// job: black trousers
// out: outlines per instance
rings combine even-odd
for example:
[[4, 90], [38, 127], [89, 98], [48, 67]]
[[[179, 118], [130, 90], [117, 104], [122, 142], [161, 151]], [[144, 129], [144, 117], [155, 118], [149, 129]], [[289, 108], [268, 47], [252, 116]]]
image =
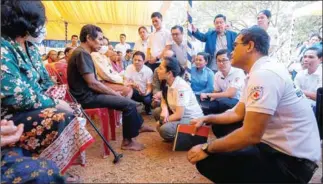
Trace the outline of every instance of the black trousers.
[[143, 103], [145, 107], [145, 111], [146, 113], [151, 112], [151, 106], [152, 98], [152, 94], [149, 94], [145, 96], [141, 96], [137, 90], [135, 88], [133, 91], [132, 99], [138, 102], [142, 102]]
[[100, 95], [96, 95], [85, 103], [81, 103], [81, 104], [84, 109], [91, 108], [109, 108], [124, 112], [122, 114], [122, 116], [123, 138], [128, 139], [134, 138], [135, 137], [139, 135], [139, 130], [141, 127], [143, 122], [143, 118], [141, 116], [137, 111], [136, 107], [136, 103], [132, 100], [124, 97], [114, 96], [115, 95], [110, 95], [98, 94]]
[[156, 68], [161, 64], [159, 63], [150, 64], [149, 62], [144, 63], [147, 65], [145, 66], [148, 66], [152, 71], [153, 72], [154, 72]]
[[[203, 160], [200, 161], [195, 165], [200, 173], [215, 183], [290, 183], [308, 183], [313, 175], [318, 166], [315, 163], [306, 159], [302, 159], [290, 156], [278, 151], [263, 143], [258, 144], [241, 150], [225, 153], [219, 153], [213, 154]], [[242, 125], [240, 121], [240, 123], [228, 125], [215, 126], [211, 127], [215, 134], [218, 133], [217, 137], [225, 136], [225, 130], [228, 133], [233, 131]]]
[[232, 98], [219, 98], [212, 101], [208, 100], [202, 101], [199, 99], [198, 98], [201, 107], [205, 115], [222, 113], [229, 109], [233, 108], [238, 102], [239, 100]]

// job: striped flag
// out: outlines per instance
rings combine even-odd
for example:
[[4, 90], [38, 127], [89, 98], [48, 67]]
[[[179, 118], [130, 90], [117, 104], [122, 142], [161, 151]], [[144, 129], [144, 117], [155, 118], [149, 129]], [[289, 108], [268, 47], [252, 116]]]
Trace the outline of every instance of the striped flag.
[[192, 61], [192, 36], [193, 38], [192, 33], [192, 18], [191, 14], [192, 4], [192, 0], [188, 0], [187, 11], [187, 58], [191, 63]]

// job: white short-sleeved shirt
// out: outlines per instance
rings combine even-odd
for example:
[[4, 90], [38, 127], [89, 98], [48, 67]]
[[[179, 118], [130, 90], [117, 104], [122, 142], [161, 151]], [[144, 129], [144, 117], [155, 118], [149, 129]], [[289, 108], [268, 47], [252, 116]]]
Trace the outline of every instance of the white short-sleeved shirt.
[[167, 101], [170, 109], [174, 112], [177, 106], [185, 107], [184, 108], [184, 113], [183, 118], [196, 118], [201, 117], [203, 116], [203, 112], [200, 106], [197, 101], [196, 97], [189, 84], [184, 80], [181, 77], [177, 76], [174, 81], [172, 85], [168, 88], [167, 95]]
[[132, 80], [135, 83], [139, 85], [139, 87], [142, 91], [146, 91], [147, 87], [147, 84], [151, 84], [153, 79], [153, 73], [151, 69], [145, 65], [143, 65], [143, 67], [138, 73], [136, 70], [134, 65], [132, 64], [126, 68], [125, 74], [125, 78], [128, 80]]
[[126, 50], [128, 49], [131, 49], [131, 46], [130, 45], [126, 43], [124, 44], [118, 43], [117, 45], [116, 43], [115, 50], [118, 51], [122, 52], [123, 56], [127, 55], [126, 54]]
[[78, 42], [76, 46], [72, 46], [72, 43], [68, 43], [64, 46], [67, 47], [76, 48], [79, 46]]
[[140, 51], [144, 53], [146, 58], [147, 58], [147, 50], [149, 39], [149, 38], [146, 40], [142, 40], [140, 39], [135, 42], [134, 49], [132, 50], [136, 51]]
[[98, 52], [92, 52], [91, 55], [93, 61], [95, 66], [96, 72], [96, 74], [98, 78], [98, 80], [103, 80], [115, 83], [123, 84], [123, 78], [119, 73], [114, 70], [110, 60], [108, 57], [103, 54], [101, 54]]
[[187, 55], [187, 43], [183, 42], [179, 45], [178, 44], [174, 42], [175, 43], [173, 43], [171, 48], [180, 64], [183, 68], [185, 68], [187, 64], [188, 60]]
[[272, 52], [268, 54], [271, 55], [269, 56], [276, 55], [275, 51], [271, 49], [272, 47], [276, 47], [279, 46], [279, 34], [278, 29], [272, 26], [269, 26], [267, 30], [268, 31], [266, 31], [270, 38], [270, 48], [269, 50]]
[[[313, 92], [315, 92], [316, 93], [318, 88], [322, 87], [322, 65], [319, 65], [315, 72], [311, 74], [309, 74], [307, 69], [305, 70], [303, 70], [298, 73], [297, 74], [294, 81], [295, 85], [301, 89], [302, 90]], [[311, 104], [314, 105], [315, 105], [316, 102], [315, 101], [310, 99]]]
[[170, 31], [164, 28], [162, 28], [158, 31], [156, 31], [151, 34], [149, 38], [148, 47], [150, 50], [152, 57], [156, 57], [160, 55], [167, 44], [168, 45], [172, 45], [172, 39]]
[[321, 151], [319, 134], [316, 119], [310, 106], [303, 93], [298, 89], [295, 86], [289, 75], [288, 70], [282, 64], [274, 62], [267, 56], [259, 59], [252, 67], [246, 80], [246, 84], [239, 102], [245, 103], [246, 112], [255, 112], [273, 115], [269, 121], [261, 141], [280, 151], [292, 156], [300, 158], [305, 158], [317, 162], [321, 159]]
[[240, 99], [241, 93], [244, 86], [245, 75], [243, 71], [243, 70], [233, 67], [232, 66], [227, 76], [225, 78], [221, 71], [216, 72], [214, 79], [214, 90], [219, 92], [223, 92], [227, 90], [228, 88], [232, 87], [237, 89], [237, 91], [234, 97], [232, 98], [239, 99]]

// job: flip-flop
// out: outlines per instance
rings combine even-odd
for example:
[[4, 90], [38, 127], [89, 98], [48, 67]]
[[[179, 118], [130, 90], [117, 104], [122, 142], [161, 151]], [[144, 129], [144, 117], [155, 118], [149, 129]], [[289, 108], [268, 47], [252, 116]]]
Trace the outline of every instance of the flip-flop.
[[66, 179], [66, 183], [81, 183], [82, 182], [80, 176], [76, 175], [77, 174], [66, 173], [65, 175]]

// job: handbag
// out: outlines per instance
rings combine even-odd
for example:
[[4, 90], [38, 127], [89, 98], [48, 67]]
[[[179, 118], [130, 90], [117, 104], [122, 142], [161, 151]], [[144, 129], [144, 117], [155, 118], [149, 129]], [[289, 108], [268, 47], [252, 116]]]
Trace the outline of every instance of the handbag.
[[63, 85], [55, 85], [49, 88], [45, 93], [46, 95], [55, 99], [59, 99], [63, 100], [65, 98], [66, 94], [67, 86], [66, 84], [61, 84]]

